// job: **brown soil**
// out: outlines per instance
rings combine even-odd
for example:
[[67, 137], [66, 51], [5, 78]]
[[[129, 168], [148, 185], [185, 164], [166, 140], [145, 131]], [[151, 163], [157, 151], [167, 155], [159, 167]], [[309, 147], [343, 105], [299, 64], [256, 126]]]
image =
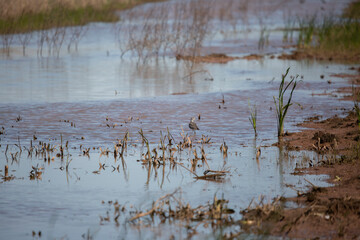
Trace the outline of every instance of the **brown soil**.
[[268, 212], [257, 209], [256, 216], [253, 211], [247, 211], [244, 216], [247, 221], [252, 220], [259, 224], [255, 229], [258, 232], [265, 232], [273, 235], [291, 238], [312, 239], [359, 239], [360, 233], [360, 175], [359, 171], [360, 165], [360, 161], [355, 162], [333, 166], [320, 167], [309, 170], [309, 172], [327, 174], [330, 176], [329, 182], [336, 184], [333, 187], [321, 188], [313, 186], [311, 190], [304, 194], [299, 193], [297, 197], [285, 199], [285, 201], [293, 201], [302, 206], [298, 208], [282, 209], [274, 208]]
[[[45, 12], [53, 9], [59, 6], [63, 6], [69, 9], [77, 9], [81, 8], [92, 7], [96, 9], [99, 9], [107, 5], [112, 1], [102, 0], [85, 0], [81, 1], [67, 0], [54, 0], [50, 1], [46, 0], [34, 0], [30, 1], [16, 0], [12, 0], [11, 3], [6, 0], [0, 0], [0, 18], [5, 19], [11, 17], [18, 17], [25, 13], [32, 13], [36, 14]], [[111, 3], [121, 4], [125, 5], [130, 3], [132, 1], [124, 0], [115, 0]], [[143, 3], [150, 2], [146, 0], [144, 1], [137, 1]]]
[[334, 74], [330, 76], [334, 77], [343, 78], [347, 79], [349, 83], [353, 85], [352, 87], [344, 87], [337, 89], [337, 91], [336, 92], [344, 95], [343, 100], [352, 101], [359, 101], [360, 99], [360, 87], [359, 89], [360, 81], [360, 68], [355, 68], [353, 67], [349, 69], [351, 70], [355, 70], [357, 71], [356, 74]]
[[178, 54], [176, 57], [177, 60], [184, 60], [197, 62], [210, 63], [220, 63], [224, 64], [230, 61], [232, 61], [240, 58], [236, 57], [231, 57], [221, 53], [220, 54], [216, 53], [215, 53], [204, 56], [196, 56], [194, 57], [190, 56], [186, 56]]
[[[278, 145], [284, 145], [289, 150], [312, 150], [328, 158], [321, 161], [314, 167], [303, 169], [295, 169], [294, 174], [298, 175], [307, 174], [325, 174], [329, 176], [328, 182], [334, 185], [326, 188], [320, 188], [309, 182], [311, 189], [305, 193], [298, 191], [297, 197], [280, 199], [285, 202], [294, 202], [298, 204], [299, 208], [283, 208], [277, 200], [267, 205], [259, 205], [254, 209], [249, 208], [243, 212], [244, 217], [243, 228], [259, 233], [267, 233], [273, 235], [292, 238], [321, 239], [360, 239], [360, 134], [359, 123], [355, 112], [350, 112], [344, 119], [337, 116], [321, 121], [319, 120], [321, 116], [315, 116], [298, 125], [307, 129], [300, 132], [286, 134]], [[333, 77], [345, 78], [352, 82], [359, 77], [360, 69], [352, 68], [358, 72], [353, 75], [333, 75]], [[351, 88], [345, 90], [351, 94], [349, 100], [354, 100], [354, 95]], [[344, 92], [344, 88], [337, 90]]]
[[[357, 147], [359, 143], [360, 133], [360, 126], [355, 112], [349, 112], [345, 118], [340, 118], [336, 116], [327, 120], [319, 121], [319, 115], [297, 125], [308, 129], [301, 132], [288, 134], [284, 138], [284, 144], [291, 150], [315, 150], [324, 153], [327, 151], [331, 151], [337, 154], [343, 154], [347, 155]], [[337, 89], [337, 93], [349, 94], [342, 99], [354, 101], [360, 99], [355, 99], [359, 94], [360, 91], [356, 85], [352, 87], [341, 88]], [[350, 70], [356, 70], [356, 74], [333, 74], [332, 77], [345, 78], [351, 83], [357, 84], [356, 80], [360, 80], [360, 69], [353, 68]]]
[[359, 85], [360, 83], [360, 74], [359, 72], [356, 74], [334, 74], [330, 75], [331, 77], [344, 78], [348, 79], [348, 81], [352, 84]]
[[360, 54], [359, 52], [355, 53], [344, 52], [344, 53], [340, 52], [336, 52], [332, 53], [327, 51], [318, 51], [311, 49], [298, 49], [300, 50], [296, 50], [289, 54], [285, 54], [285, 53], [277, 57], [280, 59], [291, 60], [302, 60], [307, 59], [325, 61], [332, 61], [351, 62], [355, 62], [355, 63], [360, 61]]
[[326, 174], [330, 176], [328, 182], [335, 186], [324, 188], [320, 188], [309, 182], [311, 188], [308, 192], [304, 193], [298, 191], [298, 196], [293, 198], [281, 199], [286, 202], [296, 202], [301, 207], [295, 208], [283, 208], [274, 206], [281, 204], [275, 203], [271, 206], [259, 206], [255, 209], [248, 209], [243, 212], [245, 225], [252, 231], [260, 233], [267, 233], [273, 235], [292, 238], [321, 239], [359, 239], [360, 235], [360, 172], [359, 149], [359, 129], [355, 113], [351, 112], [344, 118], [335, 117], [322, 121], [318, 121], [319, 117], [315, 117], [299, 125], [310, 129], [297, 133], [288, 134], [284, 138], [282, 144], [286, 145], [288, 149], [307, 150], [313, 150], [317, 151], [321, 154], [329, 156], [345, 154], [333, 161], [326, 161], [320, 162], [318, 166], [305, 169], [295, 169], [295, 173], [320, 174]]
[[222, 64], [238, 59], [254, 60], [258, 60], [263, 59], [264, 55], [252, 54], [242, 57], [231, 57], [221, 53], [220, 54], [214, 53], [213, 53], [205, 56], [198, 56], [194, 57], [190, 56], [178, 55], [176, 57], [177, 60], [184, 60], [197, 62], [210, 63], [218, 63]]
[[263, 59], [263, 56], [261, 55], [256, 54], [252, 54], [247, 56], [241, 57], [241, 59], [252, 60], [258, 60]]
[[359, 127], [357, 122], [357, 118], [354, 112], [350, 112], [346, 118], [340, 118], [336, 116], [327, 120], [319, 121], [313, 118], [297, 125], [306, 128], [310, 128], [301, 132], [293, 133], [289, 133], [284, 137], [283, 142], [290, 150], [314, 150], [322, 153], [331, 152], [346, 154], [348, 154], [351, 149], [358, 145], [359, 137]]

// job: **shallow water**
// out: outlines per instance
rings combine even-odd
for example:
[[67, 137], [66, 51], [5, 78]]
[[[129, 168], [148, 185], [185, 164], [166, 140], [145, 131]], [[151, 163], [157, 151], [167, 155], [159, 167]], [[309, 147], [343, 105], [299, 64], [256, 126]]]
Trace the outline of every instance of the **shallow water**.
[[[116, 201], [130, 209], [148, 209], [154, 200], [181, 187], [183, 202], [189, 202], [193, 207], [211, 201], [215, 195], [229, 200], [229, 206], [237, 210], [235, 216], [239, 217], [239, 210], [247, 207], [252, 199], [264, 195], [269, 201], [276, 196], [293, 196], [297, 192], [286, 186], [293, 185], [300, 189], [308, 185], [305, 178], [319, 186], [326, 186], [326, 176], [292, 176], [295, 166], [306, 166], [308, 158], [317, 161], [319, 156], [309, 152], [283, 152], [271, 145], [277, 141], [273, 96], [276, 95], [281, 74], [290, 66], [290, 75], [299, 74], [302, 81], [294, 94], [294, 103], [285, 122], [285, 130], [298, 131], [296, 124], [311, 116], [319, 115], [325, 118], [337, 114], [341, 115], [352, 107], [352, 103], [339, 100], [337, 96], [319, 95], [350, 84], [342, 79], [333, 78], [330, 74], [350, 72], [347, 65], [309, 61], [285, 61], [266, 57], [259, 61], [237, 60], [224, 64], [198, 64], [195, 69], [204, 71], [190, 79], [185, 64], [170, 55], [139, 66], [131, 55], [126, 55], [123, 60], [113, 38], [112, 24], [90, 24], [85, 37], [80, 43], [78, 52], [61, 52], [60, 56], [38, 57], [36, 53], [36, 43], [29, 44], [26, 57], [22, 57], [20, 46], [14, 48], [10, 59], [3, 55], [0, 61], [0, 128], [4, 126], [4, 134], [0, 135], [0, 174], [4, 175], [4, 166], [9, 165], [9, 175], [13, 175], [15, 179], [0, 183], [0, 232], [2, 237], [8, 239], [30, 238], [32, 231], [41, 231], [44, 238], [78, 239], [88, 232], [97, 239], [120, 238], [169, 238], [171, 233], [178, 238], [186, 237], [186, 231], [176, 225], [167, 225], [139, 230], [126, 221], [130, 216], [125, 214], [120, 217], [120, 227], [112, 222], [100, 222], [99, 216], [104, 216], [111, 207], [101, 201]], [[225, 169], [231, 171], [222, 182], [195, 180], [190, 172], [178, 165], [174, 169], [168, 164], [157, 169], [147, 167], [138, 162], [146, 151], [142, 146], [138, 131], [142, 130], [151, 144], [151, 149], [159, 146], [160, 130], [164, 136], [168, 128], [178, 144], [182, 134], [191, 135], [199, 155], [201, 146], [200, 141], [202, 134], [211, 138], [211, 144], [204, 145], [210, 169], [216, 170]], [[44, 161], [43, 157], [27, 157], [26, 147], [44, 142], [59, 147], [61, 136], [64, 143], [69, 142], [68, 154], [70, 162], [68, 172], [64, 168], [67, 160], [56, 157], [56, 152], [50, 154], [50, 161]], [[114, 150], [114, 144], [129, 131], [129, 146], [123, 160], [100, 154], [99, 148]], [[248, 100], [257, 105], [259, 136], [255, 139], [249, 120]], [[174, 156], [188, 168], [193, 155], [188, 148]], [[200, 114], [201, 118], [197, 122], [200, 129], [195, 136], [188, 128], [189, 119]], [[44, 167], [41, 179], [28, 180], [33, 166]], [[229, 147], [228, 157], [224, 159], [219, 149], [224, 140]], [[196, 171], [199, 175], [208, 168], [200, 160]], [[211, 229], [202, 229], [201, 236], [214, 238]], [[256, 162], [256, 147], [262, 145], [262, 154]], [[20, 144], [23, 150], [20, 157], [11, 158], [20, 149], [14, 144]], [[233, 42], [229, 45], [215, 38], [214, 42], [230, 49]], [[83, 148], [90, 148], [89, 157], [82, 155]], [[244, 54], [240, 48], [231, 55], [240, 56]], [[280, 24], [279, 14], [275, 14], [274, 21]], [[275, 46], [268, 51], [278, 54]], [[105, 164], [105, 168], [100, 170], [99, 163]]]

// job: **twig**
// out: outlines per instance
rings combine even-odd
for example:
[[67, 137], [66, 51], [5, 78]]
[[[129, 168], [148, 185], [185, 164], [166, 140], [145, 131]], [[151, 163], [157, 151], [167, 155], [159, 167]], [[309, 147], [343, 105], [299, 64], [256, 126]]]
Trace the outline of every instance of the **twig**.
[[189, 169], [184, 166], [182, 165], [184, 164], [175, 161], [173, 162], [181, 166], [193, 174], [197, 177], [199, 176], [193, 171]]
[[194, 178], [199, 179], [205, 180], [210, 179], [214, 179], [225, 176], [227, 174], [223, 173], [217, 173], [213, 174], [209, 174], [201, 176], [197, 176]]
[[164, 199], [168, 198], [174, 195], [179, 189], [178, 187], [173, 193], [169, 194], [167, 194], [163, 196], [156, 200], [154, 204], [153, 203], [153, 208], [148, 211], [144, 213], [140, 213], [133, 217], [129, 220], [130, 222], [142, 217], [149, 215], [156, 211], [160, 206], [157, 204]]
[[7, 145], [5, 152], [5, 156], [7, 156], [7, 153], [9, 145]]
[[208, 73], [208, 71], [206, 70], [200, 70], [198, 71], [192, 72], [189, 74], [183, 77], [183, 79], [185, 79], [189, 77], [190, 77], [195, 74], [204, 72]]
[[18, 135], [18, 146], [20, 150], [20, 153], [22, 153], [22, 150], [20, 142], [20, 137]]
[[312, 185], [313, 188], [318, 188], [318, 187], [305, 178], [304, 179], [305, 181]]

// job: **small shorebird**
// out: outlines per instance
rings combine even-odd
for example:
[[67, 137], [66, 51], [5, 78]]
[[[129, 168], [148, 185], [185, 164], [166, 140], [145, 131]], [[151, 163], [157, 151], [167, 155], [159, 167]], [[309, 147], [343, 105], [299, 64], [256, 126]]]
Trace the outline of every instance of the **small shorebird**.
[[189, 124], [189, 128], [192, 129], [195, 133], [195, 130], [199, 130], [199, 129], [196, 123], [195, 122], [195, 117], [192, 117]]

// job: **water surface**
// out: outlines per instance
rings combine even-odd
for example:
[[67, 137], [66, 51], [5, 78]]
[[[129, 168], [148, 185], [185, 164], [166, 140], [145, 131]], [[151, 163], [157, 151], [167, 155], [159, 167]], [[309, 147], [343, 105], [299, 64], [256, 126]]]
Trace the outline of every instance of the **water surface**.
[[[157, 59], [153, 58], [141, 65], [132, 54], [126, 54], [122, 59], [114, 34], [114, 24], [96, 23], [90, 24], [76, 51], [68, 52], [65, 46], [58, 55], [38, 55], [35, 39], [27, 48], [26, 56], [22, 56], [20, 45], [14, 45], [10, 57], [2, 55], [0, 61], [0, 127], [5, 128], [0, 136], [0, 174], [4, 175], [5, 164], [9, 166], [9, 175], [15, 176], [13, 180], [0, 182], [0, 234], [7, 239], [17, 239], [30, 238], [32, 231], [41, 231], [44, 238], [80, 239], [81, 235], [87, 233], [99, 239], [120, 238], [169, 238], [172, 232], [178, 239], [186, 236], [186, 231], [181, 227], [165, 225], [157, 228], [139, 230], [126, 221], [130, 216], [125, 214], [120, 217], [120, 227], [113, 222], [100, 222], [100, 217], [112, 208], [101, 201], [116, 201], [130, 209], [148, 209], [154, 200], [181, 187], [183, 201], [188, 202], [194, 207], [212, 200], [215, 195], [229, 200], [229, 206], [237, 210], [234, 217], [239, 217], [239, 210], [246, 208], [251, 200], [263, 195], [270, 201], [277, 196], [293, 196], [297, 193], [288, 185], [301, 189], [307, 186], [305, 178], [319, 186], [326, 186], [326, 176], [296, 176], [291, 174], [296, 166], [307, 166], [309, 160], [318, 161], [320, 157], [310, 152], [287, 152], [271, 145], [277, 141], [273, 96], [278, 93], [278, 85], [282, 74], [290, 67], [290, 75], [299, 75], [300, 83], [294, 94], [294, 104], [289, 111], [285, 126], [286, 131], [299, 131], [298, 123], [309, 117], [316, 115], [326, 118], [336, 114], [343, 115], [353, 104], [341, 100], [339, 94], [326, 95], [339, 87], [350, 86], [345, 80], [332, 77], [332, 73], [349, 73], [348, 65], [310, 61], [287, 61], [275, 59], [280, 52], [282, 32], [276, 29], [282, 26], [284, 17], [281, 13], [298, 3], [294, 0], [278, 10], [270, 10], [263, 21], [274, 28], [270, 38], [272, 43], [263, 50], [257, 49], [257, 42], [262, 23], [254, 15], [255, 8], [250, 5], [246, 43], [243, 28], [234, 33], [230, 25], [226, 25], [228, 35], [218, 32], [206, 41], [204, 52], [223, 52], [237, 57], [256, 52], [268, 54], [263, 59], [252, 61], [240, 59], [224, 64], [196, 64], [192, 70], [201, 72], [189, 79], [188, 63], [176, 60], [174, 55], [168, 53]], [[215, 182], [195, 180], [193, 174], [178, 165], [173, 168], [170, 164], [154, 169], [140, 163], [146, 150], [138, 132], [142, 130], [150, 143], [151, 149], [159, 147], [160, 136], [167, 133], [168, 128], [176, 142], [182, 141], [182, 135], [190, 135], [194, 143], [193, 148], [200, 154], [202, 134], [211, 138], [211, 144], [204, 144], [210, 170], [226, 169], [230, 172], [222, 182]], [[27, 157], [26, 148], [46, 142], [59, 149], [62, 137], [63, 145], [67, 140], [70, 146], [63, 159], [56, 157], [58, 150], [50, 154], [50, 161], [44, 161], [44, 156]], [[129, 146], [123, 160], [101, 154], [100, 148], [114, 151], [114, 145], [129, 131]], [[255, 139], [249, 120], [249, 102], [257, 106], [259, 136]], [[175, 155], [177, 161], [190, 168], [190, 162], [194, 157], [192, 150], [186, 149]], [[41, 179], [29, 180], [30, 173], [35, 166], [44, 168]], [[200, 129], [195, 135], [187, 126], [191, 117], [197, 117], [197, 123]], [[230, 149], [225, 159], [219, 149], [224, 140]], [[328, 11], [338, 5], [335, 1], [325, 5], [313, 5]], [[200, 161], [195, 173], [200, 174], [209, 167]], [[200, 236], [215, 237], [210, 229], [202, 229]], [[262, 147], [262, 154], [258, 162], [255, 156], [258, 145]], [[83, 155], [83, 150], [90, 148], [89, 157]], [[19, 150], [19, 142], [22, 148], [21, 156], [15, 155]], [[71, 160], [69, 170], [65, 170], [66, 162]], [[154, 5], [150, 4], [140, 7], [145, 9]], [[99, 169], [99, 164], [104, 165], [104, 169]], [[315, 2], [305, 1], [312, 6]]]

